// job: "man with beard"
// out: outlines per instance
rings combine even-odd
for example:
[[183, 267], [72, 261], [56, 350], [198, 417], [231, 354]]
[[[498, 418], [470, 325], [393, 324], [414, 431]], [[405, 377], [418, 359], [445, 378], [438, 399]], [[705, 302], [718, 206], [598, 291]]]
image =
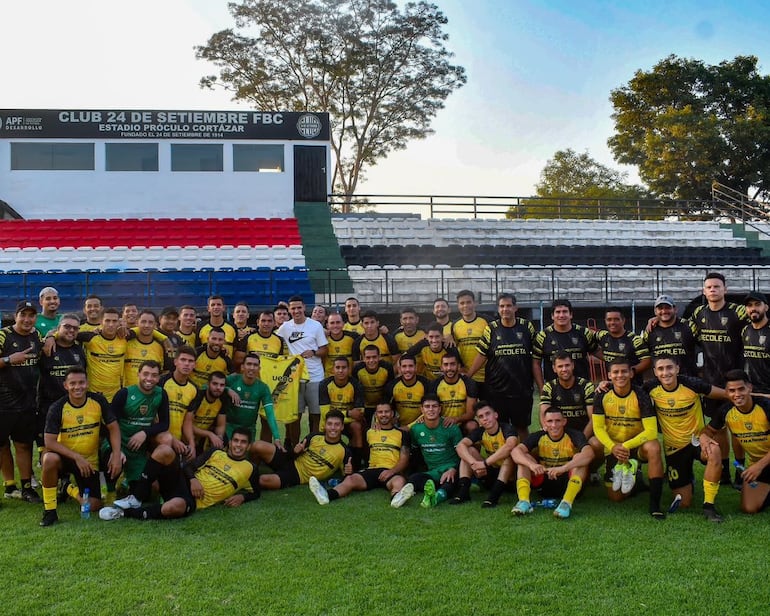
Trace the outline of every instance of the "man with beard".
[[648, 347], [652, 358], [662, 355], [676, 356], [679, 360], [682, 375], [697, 376], [697, 369], [696, 362], [697, 358], [696, 339], [697, 332], [692, 322], [678, 317], [674, 300], [668, 295], [659, 295], [654, 302], [655, 317], [651, 321], [651, 326], [642, 335], [643, 340]]
[[460, 365], [458, 353], [455, 349], [449, 349], [442, 359], [442, 377], [431, 383], [430, 392], [436, 395], [441, 403], [442, 411], [442, 420], [445, 425], [458, 424], [465, 434], [479, 426], [474, 419], [474, 406], [478, 397], [476, 385], [474, 380], [460, 373]]
[[751, 323], [744, 327], [742, 333], [744, 364], [744, 369], [748, 376], [755, 393], [770, 393], [770, 321], [767, 316], [768, 308], [767, 297], [763, 294], [752, 290], [743, 301]]

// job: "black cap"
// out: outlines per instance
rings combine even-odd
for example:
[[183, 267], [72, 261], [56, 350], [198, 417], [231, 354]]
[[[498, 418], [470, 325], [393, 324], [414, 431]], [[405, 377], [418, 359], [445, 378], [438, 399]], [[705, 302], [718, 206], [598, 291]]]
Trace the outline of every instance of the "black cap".
[[179, 312], [177, 308], [173, 306], [167, 306], [162, 309], [160, 317], [161, 316], [165, 316], [173, 314], [177, 316], [178, 317], [179, 316]]
[[766, 296], [762, 293], [757, 291], [750, 291], [746, 296], [743, 303], [746, 304], [752, 301], [759, 301], [763, 303], [768, 304], [768, 300]]
[[31, 302], [27, 300], [22, 300], [17, 304], [16, 309], [14, 315], [25, 310], [31, 310], [35, 313], [38, 313], [37, 307]]

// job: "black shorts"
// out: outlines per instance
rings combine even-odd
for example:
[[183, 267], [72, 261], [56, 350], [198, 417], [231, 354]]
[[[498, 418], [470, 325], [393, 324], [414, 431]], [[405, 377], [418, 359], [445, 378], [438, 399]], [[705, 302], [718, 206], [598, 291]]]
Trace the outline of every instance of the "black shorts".
[[101, 493], [100, 476], [98, 471], [87, 477], [81, 475], [75, 462], [68, 458], [61, 457], [61, 472], [65, 475], [70, 474], [74, 476], [75, 482], [82, 496], [85, 489], [89, 489], [91, 498], [101, 499]]
[[540, 496], [546, 498], [556, 498], [561, 499], [565, 492], [570, 479], [569, 472], [567, 472], [554, 479], [549, 479], [547, 475], [545, 477], [541, 485], [536, 489]]
[[363, 478], [366, 484], [366, 489], [371, 490], [379, 488], [386, 488], [386, 482], [382, 482], [378, 479], [381, 472], [389, 469], [381, 468], [368, 468], [357, 473]]
[[0, 413], [0, 443], [6, 442], [9, 438], [16, 442], [31, 445], [35, 440], [37, 432], [37, 413], [33, 408], [27, 411]]
[[184, 500], [186, 504], [185, 516], [193, 513], [196, 509], [196, 500], [192, 495], [190, 488], [190, 480], [188, 480], [178, 460], [174, 460], [173, 464], [163, 467], [158, 476], [159, 491], [164, 503], [174, 498], [180, 498]]
[[511, 396], [491, 391], [487, 386], [487, 395], [486, 400], [498, 414], [500, 423], [509, 423], [518, 428], [528, 428], [531, 423], [533, 400], [533, 395], [523, 396]]
[[[612, 472], [614, 468], [618, 461], [611, 453], [605, 457], [605, 470], [604, 481], [608, 484], [612, 482]], [[639, 458], [638, 453], [638, 448], [633, 448], [630, 453], [630, 459], [635, 459], [641, 464], [645, 462]]]
[[672, 490], [691, 485], [694, 479], [693, 464], [696, 460], [705, 464], [701, 459], [701, 448], [690, 444], [670, 454], [666, 454], [666, 476], [668, 479], [669, 486]]
[[267, 464], [279, 478], [281, 483], [281, 488], [285, 488], [300, 485], [301, 481], [292, 457], [288, 453], [276, 448], [273, 459]]

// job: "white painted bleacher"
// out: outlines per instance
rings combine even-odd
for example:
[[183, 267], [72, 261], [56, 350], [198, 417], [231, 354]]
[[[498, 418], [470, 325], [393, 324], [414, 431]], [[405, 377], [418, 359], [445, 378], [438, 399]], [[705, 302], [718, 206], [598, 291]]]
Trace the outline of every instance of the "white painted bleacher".
[[[397, 303], [431, 304], [436, 297], [453, 298], [455, 293], [464, 288], [473, 289], [483, 301], [490, 302], [499, 292], [508, 291], [516, 294], [518, 302], [523, 305], [537, 305], [550, 302], [557, 297], [567, 297], [577, 304], [640, 303], [649, 304], [661, 293], [669, 294], [683, 304], [701, 293], [704, 276], [712, 268], [685, 266], [669, 266], [662, 268], [643, 266], [567, 266], [558, 268], [546, 266], [469, 266], [454, 268], [446, 266], [383, 266], [349, 266], [348, 271], [354, 285], [356, 295], [370, 303]], [[754, 289], [770, 289], [770, 268], [747, 266], [719, 267], [728, 280], [728, 293], [744, 293]]]
[[73, 269], [83, 270], [94, 269], [100, 270], [115, 269], [211, 268], [216, 269], [229, 268], [288, 267], [304, 267], [306, 264], [301, 245], [279, 246], [225, 245], [221, 246], [208, 245], [197, 247], [165, 246], [136, 247], [118, 246], [40, 248], [34, 247], [19, 248], [11, 247], [0, 249], [0, 271], [60, 270]]
[[681, 246], [725, 248], [746, 246], [746, 239], [733, 236], [730, 228], [722, 228], [718, 222], [700, 221], [563, 220], [525, 219], [422, 219], [397, 217], [332, 217], [333, 227], [340, 245], [404, 245], [409, 244], [443, 246], [469, 244], [507, 245], [513, 243], [524, 245], [576, 245]]

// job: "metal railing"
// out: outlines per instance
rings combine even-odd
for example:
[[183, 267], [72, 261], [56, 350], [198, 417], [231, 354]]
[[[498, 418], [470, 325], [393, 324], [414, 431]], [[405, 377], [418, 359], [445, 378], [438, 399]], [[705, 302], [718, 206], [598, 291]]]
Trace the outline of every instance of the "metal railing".
[[349, 200], [344, 194], [330, 194], [328, 198], [329, 207], [334, 211], [343, 211], [349, 204], [354, 214], [363, 215], [373, 213], [381, 215], [407, 213], [418, 214], [424, 218], [522, 218], [659, 220], [670, 218], [685, 220], [698, 220], [711, 213], [713, 207], [711, 201], [697, 200], [627, 199], [555, 198], [511, 196], [416, 195], [357, 194]]

